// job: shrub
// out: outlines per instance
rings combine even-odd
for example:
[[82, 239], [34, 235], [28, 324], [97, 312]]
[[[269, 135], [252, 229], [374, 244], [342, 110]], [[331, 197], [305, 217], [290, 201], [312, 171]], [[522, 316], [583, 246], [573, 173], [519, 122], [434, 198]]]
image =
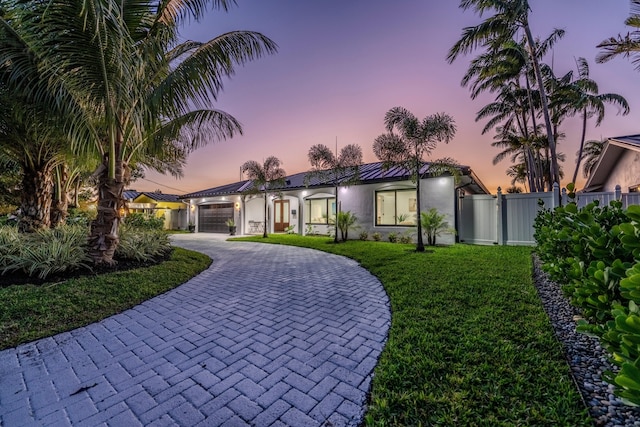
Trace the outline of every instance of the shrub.
[[164, 255], [170, 251], [170, 243], [168, 235], [164, 231], [156, 229], [148, 229], [133, 227], [129, 225], [123, 225], [120, 229], [120, 241], [115, 254], [117, 258], [134, 260], [139, 261], [150, 261]]
[[[348, 238], [348, 233], [349, 229], [356, 229], [360, 227], [357, 224], [358, 219], [357, 219], [356, 215], [348, 211], [341, 211], [337, 213], [337, 226], [340, 231], [342, 241], [346, 241]], [[330, 218], [328, 222], [335, 225], [336, 218]]]
[[393, 232], [392, 232], [388, 234], [388, 238], [389, 242], [394, 243], [396, 243], [398, 239], [397, 233]]
[[360, 232], [359, 237], [360, 240], [365, 241], [368, 239], [368, 233], [365, 229], [364, 231]]
[[616, 387], [615, 393], [626, 401], [640, 405], [640, 206], [631, 206], [623, 212], [621, 202], [612, 202], [609, 206], [601, 207], [595, 202], [580, 209], [573, 203], [551, 210], [540, 210], [534, 225], [539, 257], [543, 262], [543, 268], [569, 294], [572, 303], [580, 308], [586, 319], [579, 322], [579, 330], [599, 337], [603, 346], [611, 353], [611, 361], [620, 368], [618, 373], [607, 372], [604, 377]]
[[372, 235], [373, 240], [376, 241], [380, 241], [381, 239], [381, 234], [378, 232], [374, 232]]
[[412, 237], [411, 232], [407, 232], [401, 235], [400, 235], [399, 239], [400, 243], [407, 244], [414, 242]]
[[88, 226], [91, 220], [95, 219], [97, 212], [94, 210], [90, 210], [75, 208], [70, 208], [67, 215], [66, 223], [70, 225], [77, 225]]
[[86, 227], [77, 225], [59, 227], [55, 229], [45, 229], [29, 234], [17, 234], [13, 235], [5, 230], [0, 234], [3, 248], [0, 258], [0, 268], [3, 274], [12, 271], [20, 271], [30, 276], [37, 276], [40, 280], [52, 275], [89, 267], [90, 260], [87, 254], [86, 245], [88, 231]]
[[445, 232], [454, 234], [457, 232], [449, 226], [448, 222], [443, 219], [447, 216], [444, 214], [439, 214], [436, 208], [432, 208], [425, 212], [421, 212], [421, 222], [423, 233], [427, 238], [427, 244], [433, 247], [436, 243], [436, 238]]
[[141, 213], [131, 213], [124, 219], [123, 223], [127, 226], [139, 229], [154, 230], [162, 230], [164, 226], [164, 218], [159, 218], [154, 216]]

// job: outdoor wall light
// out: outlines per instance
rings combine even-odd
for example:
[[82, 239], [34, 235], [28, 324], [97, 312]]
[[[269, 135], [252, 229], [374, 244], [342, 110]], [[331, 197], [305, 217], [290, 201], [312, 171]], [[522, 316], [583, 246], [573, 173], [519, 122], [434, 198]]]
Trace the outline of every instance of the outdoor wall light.
[[305, 189], [302, 193], [302, 196], [305, 197], [309, 194], [308, 193]]
[[240, 204], [241, 203], [237, 202], [235, 204], [235, 209], [239, 211], [240, 209]]

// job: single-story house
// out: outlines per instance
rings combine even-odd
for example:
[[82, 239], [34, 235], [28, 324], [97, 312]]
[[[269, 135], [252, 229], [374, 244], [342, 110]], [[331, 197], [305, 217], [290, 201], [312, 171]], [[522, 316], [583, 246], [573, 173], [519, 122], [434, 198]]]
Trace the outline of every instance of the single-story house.
[[616, 185], [620, 185], [622, 193], [628, 193], [640, 192], [640, 135], [630, 135], [628, 136], [617, 137], [608, 139], [596, 164], [585, 185], [584, 192], [614, 192]]
[[[266, 226], [269, 233], [292, 231], [299, 234], [328, 234], [331, 227], [329, 219], [337, 212], [334, 181], [323, 180], [316, 176], [307, 181], [308, 172], [303, 172], [286, 177], [284, 185], [268, 195], [267, 201], [268, 219], [264, 224], [264, 202], [263, 193], [252, 192], [253, 182], [249, 180], [241, 181], [180, 196], [182, 200], [189, 204], [189, 222], [195, 224], [197, 232], [228, 232], [227, 219], [234, 219], [239, 234], [261, 234]], [[390, 233], [403, 234], [414, 234], [417, 217], [416, 194], [416, 184], [410, 180], [410, 172], [398, 167], [384, 170], [381, 162], [360, 165], [357, 184], [339, 187], [338, 201], [341, 211], [349, 211], [357, 216], [359, 228], [351, 232], [349, 238], [358, 238], [359, 232], [366, 231], [371, 235], [377, 232], [385, 239]], [[421, 208], [423, 212], [433, 207], [446, 215], [446, 219], [451, 226], [457, 225], [457, 205], [459, 196], [466, 194], [489, 194], [487, 189], [469, 167], [460, 165], [460, 175], [456, 181], [452, 175], [432, 176], [429, 172], [430, 163], [425, 163], [421, 171]], [[438, 240], [442, 243], [455, 243], [455, 235], [447, 235]], [[344, 176], [338, 183], [348, 181], [349, 176]]]
[[126, 202], [127, 209], [129, 213], [142, 213], [164, 219], [164, 229], [186, 229], [188, 218], [187, 220], [188, 205], [180, 199], [178, 195], [160, 193], [156, 192], [140, 192], [133, 190], [124, 190], [123, 195]]

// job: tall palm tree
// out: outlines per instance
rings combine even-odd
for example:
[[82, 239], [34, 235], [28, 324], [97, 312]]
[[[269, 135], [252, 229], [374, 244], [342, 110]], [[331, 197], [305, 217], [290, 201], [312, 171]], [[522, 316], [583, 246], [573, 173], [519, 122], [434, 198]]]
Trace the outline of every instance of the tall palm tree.
[[286, 172], [281, 166], [281, 161], [274, 156], [270, 156], [262, 164], [253, 160], [245, 162], [241, 167], [242, 172], [247, 174], [248, 179], [252, 181], [254, 191], [263, 193], [264, 201], [264, 217], [263, 238], [268, 238], [268, 196], [276, 189], [285, 185]]
[[582, 127], [579, 148], [577, 154], [576, 165], [572, 177], [572, 182], [575, 184], [582, 160], [586, 134], [587, 123], [590, 118], [596, 117], [595, 127], [599, 126], [604, 118], [605, 112], [605, 103], [617, 105], [623, 115], [627, 115], [630, 110], [629, 106], [626, 100], [623, 96], [611, 93], [599, 94], [597, 83], [589, 77], [589, 66], [587, 61], [583, 58], [576, 59], [578, 75], [578, 78], [571, 82], [565, 89], [560, 91], [559, 96], [566, 101], [569, 115], [580, 114], [582, 118]]
[[631, 11], [630, 15], [625, 21], [625, 25], [632, 28], [626, 35], [619, 35], [616, 37], [612, 37], [601, 42], [597, 47], [603, 50], [596, 56], [596, 62], [601, 63], [607, 62], [617, 56], [621, 55], [631, 58], [632, 62], [635, 66], [636, 70], [640, 70], [640, 0], [631, 0]]
[[339, 187], [354, 184], [359, 180], [359, 167], [362, 163], [362, 150], [360, 146], [356, 144], [348, 144], [341, 149], [339, 154], [335, 154], [329, 147], [323, 144], [316, 144], [309, 149], [308, 158], [313, 169], [305, 175], [305, 182], [308, 183], [312, 177], [318, 178], [323, 182], [334, 186], [336, 209], [334, 221], [335, 228], [334, 233], [334, 243], [338, 243], [338, 238], [339, 220], [341, 208], [339, 201]]
[[545, 89], [538, 54], [538, 49], [530, 28], [529, 21], [530, 6], [528, 0], [461, 0], [460, 7], [465, 10], [472, 9], [481, 16], [486, 12], [494, 12], [494, 14], [475, 27], [468, 27], [464, 29], [461, 39], [450, 49], [447, 60], [451, 63], [461, 54], [469, 53], [479, 46], [491, 50], [509, 40], [513, 40], [519, 31], [523, 32], [527, 47], [529, 60], [532, 67], [540, 96], [542, 112], [544, 118], [551, 160], [550, 165], [550, 173], [559, 183], [559, 176], [556, 152], [556, 142], [552, 130], [552, 124], [549, 109], [549, 102]]
[[[446, 113], [438, 113], [425, 117], [422, 121], [405, 108], [401, 107], [394, 107], [385, 114], [385, 126], [388, 133], [378, 136], [375, 140], [373, 146], [374, 153], [387, 169], [392, 166], [400, 166], [409, 172], [412, 180], [416, 183], [417, 218], [421, 219], [421, 202], [420, 181], [425, 173], [436, 174], [447, 171], [455, 175], [458, 173], [457, 164], [450, 159], [442, 159], [434, 161], [427, 170], [423, 171], [425, 157], [429, 157], [439, 142], [447, 143], [454, 137], [456, 130], [454, 119]], [[421, 221], [417, 220], [417, 252], [424, 252]]]
[[[128, 180], [131, 164], [140, 156], [148, 156], [163, 150], [167, 143], [174, 142], [189, 151], [214, 140], [229, 138], [241, 131], [241, 126], [232, 116], [211, 107], [223, 85], [223, 79], [233, 74], [236, 66], [276, 50], [276, 46], [271, 40], [259, 33], [243, 31], [225, 33], [207, 42], [179, 41], [178, 27], [185, 22], [199, 20], [210, 8], [227, 9], [234, 0], [216, 0], [189, 2], [178, 0], [156, 1], [136, 0], [116, 5], [113, 1], [95, 0], [53, 0], [44, 3], [34, 0], [23, 7], [15, 9], [20, 19], [0, 22], [7, 31], [19, 33], [26, 41], [37, 61], [42, 78], [62, 97], [57, 103], [65, 107], [72, 119], [64, 123], [77, 152], [96, 150], [102, 162], [98, 171], [98, 216], [91, 224], [90, 253], [95, 263], [111, 264], [118, 241], [119, 208], [123, 206], [122, 192]], [[0, 48], [0, 60], [12, 60], [12, 51], [5, 56]], [[15, 67], [14, 78], [21, 77], [20, 67]], [[30, 93], [37, 100], [37, 93]]]

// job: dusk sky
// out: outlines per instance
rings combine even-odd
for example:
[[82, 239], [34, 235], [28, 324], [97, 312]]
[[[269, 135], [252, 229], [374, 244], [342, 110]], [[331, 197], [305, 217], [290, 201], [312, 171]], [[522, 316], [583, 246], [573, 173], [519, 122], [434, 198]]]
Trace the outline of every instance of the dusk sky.
[[[325, 0], [238, 0], [238, 6], [227, 12], [211, 12], [205, 21], [185, 27], [181, 33], [185, 39], [205, 41], [230, 30], [249, 30], [261, 32], [279, 44], [279, 53], [248, 63], [227, 81], [215, 107], [234, 115], [243, 125], [244, 135], [211, 144], [190, 154], [183, 179], [147, 172], [146, 178], [130, 185], [140, 191], [161, 190], [165, 193], [184, 194], [240, 180], [240, 166], [247, 160], [261, 161], [272, 155], [280, 159], [288, 175], [309, 169], [307, 153], [312, 145], [321, 143], [333, 148], [337, 137], [338, 149], [349, 143], [360, 144], [366, 162], [378, 161], [371, 150], [374, 139], [385, 131], [383, 121], [386, 111], [395, 106], [404, 106], [420, 118], [438, 112], [445, 112], [454, 117], [458, 128], [456, 136], [449, 145], [442, 144], [433, 152], [432, 159], [449, 156], [472, 169], [493, 193], [499, 185], [504, 189], [511, 185], [505, 171], [510, 165], [506, 160], [494, 166], [491, 159], [500, 151], [492, 147], [493, 133], [481, 135], [485, 122], [475, 122], [476, 112], [494, 98], [489, 94], [471, 101], [468, 88], [461, 87], [460, 81], [476, 53], [461, 57], [451, 65], [446, 62], [447, 52], [460, 37], [463, 27], [476, 25], [483, 19], [471, 12], [460, 9], [456, 0]], [[607, 107], [604, 123], [596, 128], [593, 121], [588, 124], [587, 140], [640, 133], [640, 74], [628, 60], [621, 57], [604, 64], [596, 64], [597, 44], [605, 39], [629, 31], [623, 22], [630, 14], [629, 0], [530, 0], [532, 11], [530, 19], [534, 36], [545, 37], [555, 28], [562, 28], [567, 32], [553, 50], [553, 66], [557, 76], [576, 69], [575, 58], [585, 57], [590, 64], [590, 77], [599, 84], [599, 93], [616, 93], [626, 97], [632, 110], [628, 116], [620, 116], [616, 107]], [[559, 150], [568, 156], [564, 166], [567, 181], [572, 176], [580, 135], [580, 120], [566, 119], [562, 129], [567, 137], [559, 143]], [[551, 55], [544, 62], [552, 63]]]

